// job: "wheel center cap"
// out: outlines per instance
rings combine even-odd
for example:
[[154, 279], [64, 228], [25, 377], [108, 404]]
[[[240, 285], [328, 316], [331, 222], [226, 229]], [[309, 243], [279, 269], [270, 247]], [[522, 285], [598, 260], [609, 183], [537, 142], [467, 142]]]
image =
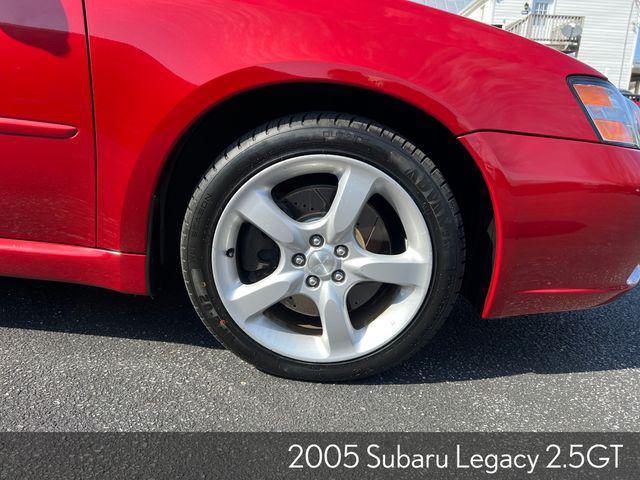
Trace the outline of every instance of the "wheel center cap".
[[330, 252], [323, 250], [316, 251], [309, 254], [307, 264], [309, 273], [317, 276], [323, 278], [330, 276], [337, 266], [337, 259]]

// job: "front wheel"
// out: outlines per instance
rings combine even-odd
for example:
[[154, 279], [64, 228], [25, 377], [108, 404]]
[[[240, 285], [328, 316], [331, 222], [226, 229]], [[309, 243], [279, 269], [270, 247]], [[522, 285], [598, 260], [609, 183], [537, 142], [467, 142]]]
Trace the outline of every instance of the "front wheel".
[[316, 381], [342, 381], [369, 376], [391, 367], [414, 353], [433, 336], [448, 314], [459, 289], [464, 265], [464, 239], [458, 207], [443, 177], [430, 160], [411, 143], [382, 126], [363, 118], [315, 113], [280, 119], [253, 131], [217, 160], [195, 191], [184, 219], [181, 246], [183, 274], [190, 297], [201, 319], [221, 343], [262, 370], [284, 377]]

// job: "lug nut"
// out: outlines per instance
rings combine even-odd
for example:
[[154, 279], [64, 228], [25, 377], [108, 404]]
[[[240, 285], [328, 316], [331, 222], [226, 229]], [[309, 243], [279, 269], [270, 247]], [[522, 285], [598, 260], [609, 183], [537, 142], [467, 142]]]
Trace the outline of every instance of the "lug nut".
[[344, 281], [346, 277], [345, 273], [341, 270], [337, 270], [333, 272], [332, 277], [333, 281], [339, 283], [343, 282]]
[[348, 249], [347, 247], [343, 245], [340, 245], [335, 248], [334, 252], [337, 257], [342, 258], [346, 257], [348, 254]]
[[310, 245], [314, 247], [320, 247], [324, 244], [324, 240], [322, 236], [317, 234], [310, 237]]
[[311, 288], [314, 288], [318, 286], [320, 282], [319, 278], [315, 276], [309, 276], [308, 278], [307, 276], [306, 282], [307, 286]]
[[301, 254], [295, 254], [292, 258], [292, 263], [296, 266], [300, 267], [305, 265], [306, 261], [305, 255]]

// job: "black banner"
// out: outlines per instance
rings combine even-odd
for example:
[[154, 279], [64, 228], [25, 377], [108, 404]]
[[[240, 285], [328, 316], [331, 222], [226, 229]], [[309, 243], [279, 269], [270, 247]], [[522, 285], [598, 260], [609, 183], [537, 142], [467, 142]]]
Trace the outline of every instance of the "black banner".
[[11, 433], [0, 433], [0, 476], [7, 479], [85, 479], [89, 478], [128, 479], [170, 479], [360, 478], [519, 478], [546, 479], [557, 478], [638, 479], [640, 469], [640, 434], [622, 433], [459, 433], [357, 433]]

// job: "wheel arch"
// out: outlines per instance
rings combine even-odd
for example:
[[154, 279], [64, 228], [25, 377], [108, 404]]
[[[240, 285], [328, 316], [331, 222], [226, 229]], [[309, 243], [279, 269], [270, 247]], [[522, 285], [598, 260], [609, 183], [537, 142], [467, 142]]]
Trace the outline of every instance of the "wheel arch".
[[462, 289], [463, 294], [478, 310], [482, 310], [493, 272], [495, 235], [493, 207], [486, 183], [474, 159], [441, 120], [402, 99], [371, 89], [340, 83], [313, 81], [287, 81], [244, 90], [225, 99], [208, 110], [189, 127], [175, 144], [160, 173], [152, 199], [149, 216], [147, 246], [147, 278], [150, 291], [156, 293], [180, 278], [177, 259], [179, 254], [179, 235], [182, 217], [194, 189], [214, 159], [239, 137], [266, 122], [285, 115], [310, 111], [330, 111], [363, 116], [384, 124], [409, 139], [427, 153], [442, 172], [452, 189], [461, 208], [467, 243], [466, 271]]

